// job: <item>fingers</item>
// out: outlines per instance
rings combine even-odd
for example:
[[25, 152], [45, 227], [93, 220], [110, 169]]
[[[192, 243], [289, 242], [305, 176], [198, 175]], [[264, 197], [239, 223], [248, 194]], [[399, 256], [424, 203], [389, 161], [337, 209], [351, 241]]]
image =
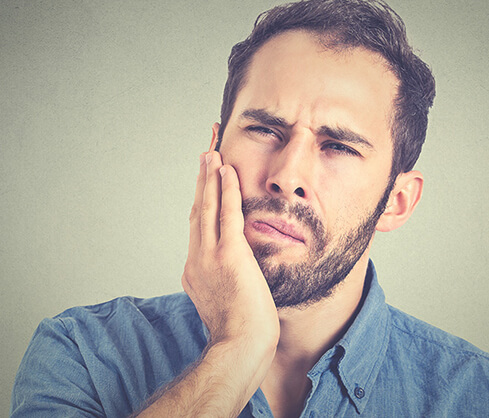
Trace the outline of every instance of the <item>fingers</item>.
[[205, 186], [203, 192], [200, 221], [201, 237], [201, 247], [209, 249], [215, 247], [219, 239], [220, 231], [219, 219], [220, 215], [221, 197], [221, 179], [218, 170], [223, 166], [219, 152], [212, 151], [206, 154], [206, 171]]
[[229, 165], [223, 166], [220, 154], [216, 152], [202, 153], [200, 159], [200, 169], [198, 177], [194, 203], [190, 217], [190, 232], [189, 255], [197, 256], [201, 249], [212, 249], [221, 240], [228, 242], [243, 236], [244, 222], [241, 206], [242, 201], [238, 177], [234, 168]]
[[225, 165], [220, 168], [220, 172], [222, 180], [221, 210], [220, 211], [220, 225], [221, 241], [228, 242], [239, 237], [243, 237], [244, 221], [242, 210], [242, 200], [237, 173], [233, 167], [229, 165]]

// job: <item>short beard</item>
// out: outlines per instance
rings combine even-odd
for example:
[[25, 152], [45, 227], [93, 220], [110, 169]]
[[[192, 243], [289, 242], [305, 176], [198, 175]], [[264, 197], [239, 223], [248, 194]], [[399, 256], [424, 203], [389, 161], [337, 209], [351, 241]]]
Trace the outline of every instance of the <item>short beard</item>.
[[310, 207], [300, 203], [290, 204], [282, 199], [272, 198], [248, 198], [243, 201], [243, 211], [245, 218], [253, 212], [265, 211], [290, 217], [312, 231], [315, 246], [310, 249], [306, 261], [298, 263], [273, 265], [269, 259], [281, 251], [274, 243], [250, 245], [268, 284], [277, 308], [292, 307], [302, 309], [330, 296], [337, 285], [345, 279], [364, 253], [369, 244], [374, 233], [378, 221], [385, 209], [394, 181], [391, 179], [375, 209], [363, 219], [359, 226], [352, 229], [338, 239], [338, 242], [334, 248], [327, 248], [333, 243], [332, 238], [325, 233], [325, 228], [316, 213]]

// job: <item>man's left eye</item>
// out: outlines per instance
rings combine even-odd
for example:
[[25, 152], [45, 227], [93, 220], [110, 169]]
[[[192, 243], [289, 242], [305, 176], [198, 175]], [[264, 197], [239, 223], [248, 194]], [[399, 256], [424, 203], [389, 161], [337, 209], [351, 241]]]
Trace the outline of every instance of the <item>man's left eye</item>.
[[360, 154], [355, 150], [341, 143], [337, 142], [327, 142], [322, 144], [321, 149], [322, 150], [324, 151], [331, 150], [337, 153], [356, 156]]

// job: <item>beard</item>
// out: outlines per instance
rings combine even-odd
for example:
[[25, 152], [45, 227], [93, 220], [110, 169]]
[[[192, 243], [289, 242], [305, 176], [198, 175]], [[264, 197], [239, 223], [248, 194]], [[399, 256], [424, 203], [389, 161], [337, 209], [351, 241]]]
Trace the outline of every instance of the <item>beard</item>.
[[277, 265], [272, 262], [272, 256], [280, 252], [280, 248], [272, 243], [257, 243], [249, 244], [268, 284], [277, 308], [293, 307], [298, 308], [304, 308], [330, 296], [335, 288], [345, 279], [364, 253], [372, 238], [378, 221], [385, 209], [394, 181], [391, 180], [385, 190], [375, 209], [364, 216], [359, 225], [351, 229], [339, 237], [335, 246], [331, 234], [326, 234], [324, 226], [319, 217], [312, 208], [301, 203], [291, 204], [284, 200], [270, 197], [256, 198], [248, 198], [243, 201], [243, 213], [245, 218], [253, 212], [264, 211], [289, 217], [311, 231], [314, 245], [311, 246], [305, 261], [297, 263], [282, 263]]

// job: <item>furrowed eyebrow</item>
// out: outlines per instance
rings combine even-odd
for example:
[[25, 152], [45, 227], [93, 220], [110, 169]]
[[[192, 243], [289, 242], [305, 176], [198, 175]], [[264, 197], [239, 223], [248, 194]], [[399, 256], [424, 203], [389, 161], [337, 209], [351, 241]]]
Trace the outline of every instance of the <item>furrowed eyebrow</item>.
[[375, 149], [371, 142], [361, 135], [346, 128], [334, 127], [326, 126], [322, 126], [318, 129], [317, 134], [321, 136], [328, 136], [332, 138], [341, 142], [354, 144], [361, 145], [365, 147], [371, 149]]
[[[319, 136], [327, 136], [340, 142], [360, 145], [370, 149], [374, 149], [374, 147], [370, 141], [361, 135], [347, 128], [338, 127], [334, 127], [323, 125], [317, 130], [316, 134]], [[241, 113], [240, 118], [243, 119], [248, 119], [258, 123], [270, 126], [275, 126], [290, 129], [293, 125], [289, 124], [284, 118], [276, 116], [269, 112], [263, 109], [246, 109]]]
[[276, 126], [290, 129], [291, 125], [287, 123], [285, 119], [274, 115], [262, 109], [246, 109], [241, 113], [240, 118], [249, 119], [262, 124], [272, 126]]

